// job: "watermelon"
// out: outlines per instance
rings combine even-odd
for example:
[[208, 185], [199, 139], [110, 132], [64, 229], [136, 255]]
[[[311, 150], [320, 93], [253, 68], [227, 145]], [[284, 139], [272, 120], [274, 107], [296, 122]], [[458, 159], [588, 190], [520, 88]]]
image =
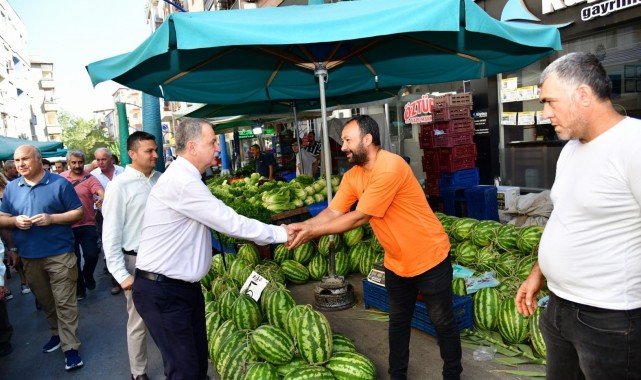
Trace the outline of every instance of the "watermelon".
[[478, 247], [468, 240], [460, 242], [457, 246], [455, 254], [457, 260], [461, 265], [468, 266], [472, 266], [476, 262], [477, 256]]
[[495, 241], [498, 229], [503, 225], [497, 221], [489, 220], [483, 220], [476, 223], [474, 227], [470, 233], [469, 238], [475, 245], [483, 247], [484, 246], [488, 246]]
[[371, 249], [367, 243], [363, 242], [359, 242], [350, 248], [348, 255], [349, 259], [349, 272], [358, 272], [360, 269], [360, 264], [361, 258], [367, 254]]
[[361, 275], [365, 276], [369, 274], [375, 262], [379, 261], [379, 254], [370, 248], [366, 249], [360, 256], [359, 265], [359, 271]]
[[219, 300], [223, 292], [228, 289], [233, 289], [240, 290], [240, 285], [228, 275], [224, 274], [214, 279], [211, 286], [212, 292], [214, 295], [215, 299]]
[[538, 248], [538, 247], [544, 228], [540, 226], [529, 226], [521, 228], [519, 232], [516, 243], [519, 250], [527, 255], [534, 253]]
[[258, 358], [255, 353], [250, 349], [248, 336], [247, 336], [239, 341], [232, 350], [227, 358], [221, 357], [219, 358], [225, 362], [221, 366], [221, 370], [219, 373], [222, 379], [229, 380], [243, 380], [249, 363], [253, 363], [258, 361]]
[[498, 260], [500, 256], [499, 252], [495, 250], [494, 246], [486, 246], [477, 250], [476, 255], [476, 261], [474, 267], [481, 271], [492, 271], [495, 267]]
[[496, 262], [495, 266], [495, 270], [498, 275], [506, 277], [510, 277], [515, 275], [518, 264], [520, 260], [519, 256], [515, 253], [511, 252], [505, 252], [499, 256]]
[[203, 292], [204, 302], [206, 303], [211, 301], [215, 301], [215, 297], [213, 293], [209, 291], [205, 292]]
[[223, 258], [223, 254], [217, 254], [212, 257], [212, 269], [214, 269], [217, 275], [221, 275], [229, 272], [232, 263], [237, 259], [237, 254], [225, 253]]
[[547, 357], [547, 353], [545, 343], [542, 336], [539, 325], [540, 317], [542, 313], [543, 309], [539, 307], [535, 310], [534, 314], [529, 317], [529, 330], [530, 340], [534, 349], [539, 355], [541, 357], [545, 359]]
[[384, 249], [377, 237], [374, 234], [370, 240], [370, 245], [371, 249], [378, 253], [380, 253], [384, 252]]
[[229, 271], [229, 275], [238, 283], [242, 285], [251, 274], [253, 268], [248, 262], [241, 258], [237, 258], [231, 265]]
[[471, 218], [459, 218], [453, 222], [450, 228], [450, 234], [454, 239], [458, 241], [462, 241], [466, 240], [470, 236], [471, 232], [474, 227], [479, 221], [475, 219]]
[[493, 288], [481, 288], [473, 295], [473, 317], [475, 325], [482, 330], [496, 331], [498, 325], [499, 309], [499, 293], [497, 289]]
[[213, 280], [217, 275], [214, 271], [210, 269], [210, 270], [200, 281], [201, 286], [204, 290], [203, 289], [203, 294], [210, 289], [211, 285], [211, 283]]
[[215, 312], [218, 310], [217, 303], [215, 300], [211, 300], [213, 301], [209, 301], [205, 302], [205, 314], [207, 314], [211, 312]]
[[356, 348], [352, 340], [345, 336], [340, 334], [334, 333], [332, 336], [333, 347], [332, 352], [334, 354], [338, 352], [356, 352]]
[[440, 220], [445, 232], [450, 236], [451, 236], [451, 227], [454, 222], [459, 219], [460, 218], [458, 218], [454, 216], [449, 216], [445, 215], [445, 217], [440, 219], [438, 220]]
[[284, 376], [283, 380], [335, 380], [335, 378], [330, 370], [324, 367], [320, 366], [302, 366], [294, 369], [288, 373]]
[[280, 378], [276, 369], [274, 366], [268, 363], [259, 362], [257, 363], [250, 364], [245, 375], [244, 380], [277, 380]]
[[263, 290], [259, 299], [259, 303], [263, 314], [266, 318], [267, 308], [269, 301], [269, 299], [274, 291], [278, 289], [285, 289], [284, 284], [272, 282], [269, 282]]
[[281, 263], [281, 269], [286, 279], [293, 283], [298, 284], [303, 284], [307, 282], [309, 278], [309, 270], [302, 264], [297, 261], [293, 260], [286, 260]]
[[294, 249], [293, 256], [293, 260], [303, 265], [307, 265], [313, 257], [315, 253], [314, 245], [310, 240], [300, 245]]
[[[343, 251], [335, 251], [335, 275], [340, 276], [346, 276], [349, 272], [349, 258], [348, 254]], [[328, 274], [330, 270], [329, 266], [330, 262], [328, 260]]]
[[216, 331], [223, 321], [223, 320], [218, 312], [211, 312], [206, 315], [206, 335], [208, 340], [211, 340]]
[[239, 291], [235, 289], [227, 289], [222, 293], [218, 303], [218, 310], [221, 316], [225, 321], [231, 318], [232, 305], [240, 295]]
[[294, 357], [290, 362], [276, 367], [279, 376], [282, 377], [286, 376], [287, 374], [300, 367], [306, 367], [308, 366], [307, 362], [303, 359], [299, 357]]
[[364, 227], [360, 226], [348, 231], [346, 231], [343, 235], [343, 240], [348, 247], [352, 247], [358, 243], [362, 240], [365, 233]]
[[272, 265], [264, 263], [266, 264], [260, 264], [256, 266], [254, 270], [259, 274], [266, 279], [271, 283], [275, 282], [285, 284], [285, 278], [283, 273], [279, 265], [275, 263]]
[[237, 252], [237, 257], [243, 259], [252, 267], [256, 266], [260, 260], [260, 255], [257, 246], [253, 244], [242, 244], [239, 248]]
[[467, 295], [466, 286], [465, 280], [462, 278], [454, 278], [452, 281], [452, 288], [453, 294], [461, 296], [465, 296]]
[[286, 329], [286, 316], [290, 309], [294, 307], [296, 303], [289, 291], [285, 289], [277, 289], [269, 296], [269, 300], [267, 304], [267, 319], [271, 325], [284, 329]]
[[232, 305], [231, 318], [234, 322], [239, 330], [248, 329], [252, 330], [258, 327], [262, 320], [262, 316], [260, 308], [257, 302], [251, 297], [242, 293], [234, 302]]
[[303, 314], [307, 309], [306, 305], [295, 305], [286, 313], [285, 318], [285, 329], [290, 336], [294, 339], [296, 339], [297, 329]]
[[232, 332], [223, 339], [217, 352], [215, 359], [213, 363], [217, 372], [225, 379], [223, 369], [231, 358], [231, 354], [236, 347], [243, 342], [247, 342], [249, 331], [245, 330], [237, 330]]
[[296, 330], [296, 338], [298, 350], [302, 358], [312, 365], [326, 363], [332, 355], [332, 331], [328, 321], [323, 314], [314, 310], [311, 305], [307, 305], [305, 310], [299, 320], [300, 322]]
[[328, 272], [329, 260], [328, 258], [320, 254], [316, 254], [312, 259], [308, 265], [308, 269], [310, 278], [314, 280], [319, 280], [326, 276]]
[[209, 352], [210, 358], [214, 363], [221, 347], [222, 341], [226, 339], [230, 334], [237, 330], [233, 320], [228, 320], [222, 322], [218, 328], [214, 333], [212, 338], [210, 338], [208, 343], [209, 347]]
[[354, 352], [341, 352], [333, 354], [325, 365], [332, 373], [336, 379], [363, 380], [376, 380], [376, 372], [375, 367], [370, 359], [360, 353]]
[[519, 313], [516, 307], [514, 297], [509, 297], [502, 302], [499, 307], [498, 322], [498, 326], [499, 332], [505, 341], [512, 344], [517, 344], [522, 343], [527, 339], [528, 333], [528, 319]]
[[[328, 258], [330, 250], [329, 247], [330, 235], [325, 235], [320, 237], [317, 249], [319, 253]], [[332, 235], [334, 239], [334, 251], [338, 250], [343, 249], [343, 241], [341, 235], [337, 234]]]
[[255, 329], [250, 338], [250, 344], [252, 349], [259, 357], [272, 364], [279, 365], [287, 363], [293, 359], [295, 347], [294, 342], [290, 336], [286, 331], [278, 327], [267, 324]]
[[517, 243], [517, 239], [520, 229], [519, 227], [512, 225], [507, 224], [500, 227], [497, 233], [495, 242], [497, 246], [504, 251], [514, 251], [518, 249]]
[[293, 251], [288, 249], [285, 245], [286, 244], [280, 244], [275, 248], [274, 253], [274, 259], [273, 259], [276, 263], [280, 264], [285, 260], [289, 260], [293, 258]]
[[528, 277], [530, 273], [532, 268], [537, 261], [537, 257], [533, 255], [524, 257], [520, 260], [517, 266], [515, 275], [522, 281], [525, 281]]

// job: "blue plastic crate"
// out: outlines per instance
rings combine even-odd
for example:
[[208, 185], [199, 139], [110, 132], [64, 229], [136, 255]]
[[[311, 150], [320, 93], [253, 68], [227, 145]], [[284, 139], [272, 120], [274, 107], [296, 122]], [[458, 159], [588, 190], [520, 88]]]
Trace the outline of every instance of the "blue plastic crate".
[[212, 247], [218, 251], [219, 252], [232, 253], [236, 253], [236, 251], [232, 245], [221, 245], [217, 238], [217, 235], [212, 231], [211, 235], [212, 237]]
[[[389, 311], [389, 306], [387, 300], [387, 293], [385, 288], [371, 283], [363, 278], [364, 302], [365, 308], [368, 309], [372, 306], [385, 312]], [[453, 295], [453, 309], [456, 322], [460, 330], [473, 328], [472, 305], [472, 299], [468, 296], [461, 296]], [[417, 301], [411, 324], [414, 327], [431, 335], [436, 336], [436, 331], [428, 315], [424, 301]]]
[[447, 215], [449, 215], [461, 217], [465, 216], [462, 211], [458, 206], [457, 208], [457, 202], [466, 202], [464, 194], [465, 188], [455, 187], [443, 187], [439, 189], [440, 196], [443, 206], [443, 212]]
[[439, 187], [443, 188], [450, 187], [465, 188], [479, 185], [480, 181], [479, 168], [473, 168], [471, 169], [459, 170], [454, 172], [448, 173], [441, 173], [439, 180]]
[[290, 171], [292, 172], [283, 172], [279, 173], [280, 176], [284, 178], [287, 182], [289, 182], [296, 178], [296, 174], [295, 171]]
[[481, 185], [465, 189], [465, 196], [467, 207], [467, 216], [473, 218], [480, 220], [492, 220], [499, 221], [498, 209], [497, 190], [496, 186]]
[[327, 200], [322, 202], [316, 203], [306, 206], [307, 210], [312, 216], [316, 216], [317, 215], [328, 206]]

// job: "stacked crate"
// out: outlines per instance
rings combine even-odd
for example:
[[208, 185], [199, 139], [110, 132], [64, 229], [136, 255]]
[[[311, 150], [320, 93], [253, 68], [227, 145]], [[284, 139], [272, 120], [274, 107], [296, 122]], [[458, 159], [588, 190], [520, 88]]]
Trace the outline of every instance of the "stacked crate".
[[474, 169], [477, 153], [476, 145], [473, 140], [474, 132], [474, 121], [471, 116], [472, 102], [472, 93], [462, 93], [460, 94], [450, 94], [434, 98], [433, 123], [421, 125], [420, 138], [419, 144], [423, 151], [422, 165], [426, 174], [425, 189], [427, 194], [433, 196], [444, 196], [444, 189], [448, 197], [453, 187], [466, 187], [478, 185], [478, 170], [472, 180], [469, 175], [465, 176], [467, 180], [462, 183], [451, 183], [451, 181], [443, 181], [442, 176], [462, 171]]

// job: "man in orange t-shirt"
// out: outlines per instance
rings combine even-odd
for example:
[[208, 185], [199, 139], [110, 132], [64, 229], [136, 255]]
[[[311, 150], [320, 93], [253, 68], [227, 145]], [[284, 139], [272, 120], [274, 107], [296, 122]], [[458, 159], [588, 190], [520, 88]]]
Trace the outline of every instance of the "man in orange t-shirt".
[[[442, 373], [444, 379], [459, 379], [462, 371], [460, 338], [452, 307], [452, 269], [449, 257], [449, 239], [442, 226], [428, 205], [424, 192], [408, 165], [400, 156], [381, 149], [378, 124], [366, 114], [353, 118], [345, 124], [342, 133], [342, 150], [354, 166], [345, 173], [335, 197], [326, 209], [313, 218], [301, 223], [290, 225], [297, 235], [288, 247], [293, 248], [304, 242], [320, 236], [345, 232], [369, 222], [376, 236], [385, 250], [385, 281], [389, 302], [389, 373], [392, 380], [407, 379], [411, 322], [418, 292], [422, 292], [437, 333], [441, 356], [444, 362]], [[356, 210], [350, 211], [353, 204], [358, 201]]]

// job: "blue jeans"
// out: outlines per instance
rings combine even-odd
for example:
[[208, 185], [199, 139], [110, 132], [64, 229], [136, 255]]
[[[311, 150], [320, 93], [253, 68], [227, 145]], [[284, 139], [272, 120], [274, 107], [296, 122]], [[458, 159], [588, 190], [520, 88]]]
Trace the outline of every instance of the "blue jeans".
[[[75, 241], [74, 251], [77, 259], [78, 269], [77, 289], [79, 293], [84, 293], [86, 290], [86, 283], [93, 281], [93, 275], [97, 264], [99, 252], [98, 241], [98, 236], [95, 225], [86, 225], [72, 228]], [[81, 258], [80, 247], [82, 247], [82, 255], [84, 258], [84, 265], [81, 267]]]
[[550, 292], [550, 301], [547, 308], [542, 314], [539, 324], [547, 349], [546, 379], [550, 380], [599, 379], [641, 379], [641, 308], [627, 311], [602, 309], [567, 301]]
[[444, 361], [442, 372], [443, 379], [459, 379], [462, 371], [460, 333], [453, 314], [452, 287], [452, 268], [450, 259], [446, 258], [443, 262], [431, 269], [417, 276], [408, 278], [399, 276], [388, 269], [385, 270], [385, 285], [388, 293], [389, 313], [389, 373], [392, 379], [407, 379], [407, 374], [409, 358], [409, 348], [411, 329], [411, 322], [419, 290], [422, 294], [431, 320], [436, 330], [441, 357]]

